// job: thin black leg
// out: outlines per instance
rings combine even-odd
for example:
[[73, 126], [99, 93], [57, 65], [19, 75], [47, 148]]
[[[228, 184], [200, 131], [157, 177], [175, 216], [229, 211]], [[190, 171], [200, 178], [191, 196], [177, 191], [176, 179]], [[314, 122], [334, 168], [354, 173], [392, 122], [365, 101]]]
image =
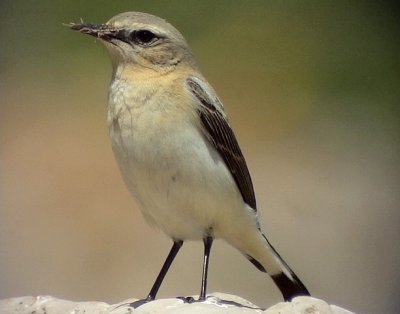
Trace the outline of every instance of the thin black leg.
[[146, 299], [146, 301], [150, 301], [154, 300], [159, 289], [173, 261], [183, 244], [183, 240], [178, 240], [174, 241], [173, 245], [164, 263], [161, 270], [154, 283]]
[[209, 236], [208, 236], [203, 239], [204, 247], [203, 271], [202, 276], [202, 281], [201, 290], [199, 298], [199, 301], [202, 301], [206, 299], [207, 282], [208, 270], [210, 252], [213, 241], [213, 237]]

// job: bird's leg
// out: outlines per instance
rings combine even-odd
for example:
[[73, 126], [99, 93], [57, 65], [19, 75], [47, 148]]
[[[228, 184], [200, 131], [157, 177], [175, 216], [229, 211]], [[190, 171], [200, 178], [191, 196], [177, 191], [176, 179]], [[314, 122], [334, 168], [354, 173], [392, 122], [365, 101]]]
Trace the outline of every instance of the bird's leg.
[[200, 294], [199, 299], [199, 301], [203, 301], [206, 299], [207, 281], [208, 269], [210, 252], [213, 241], [213, 237], [208, 235], [203, 239], [204, 247], [203, 271], [202, 276], [202, 282]]
[[164, 263], [162, 268], [153, 285], [148, 295], [145, 299], [141, 299], [133, 302], [129, 304], [130, 307], [137, 308], [141, 306], [146, 303], [154, 300], [159, 289], [162, 283], [164, 278], [170, 267], [173, 261], [183, 244], [183, 240], [174, 240], [173, 246], [172, 247]]
[[174, 240], [173, 246], [172, 247], [163, 265], [161, 270], [154, 283], [146, 299], [146, 301], [150, 301], [154, 300], [159, 289], [173, 261], [183, 244], [183, 240]]

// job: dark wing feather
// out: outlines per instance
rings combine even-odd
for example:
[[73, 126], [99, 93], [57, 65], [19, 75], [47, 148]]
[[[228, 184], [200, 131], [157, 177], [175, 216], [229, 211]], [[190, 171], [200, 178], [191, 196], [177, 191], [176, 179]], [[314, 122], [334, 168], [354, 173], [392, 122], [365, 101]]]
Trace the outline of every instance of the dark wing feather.
[[225, 162], [240, 191], [244, 201], [247, 204], [256, 211], [256, 201], [251, 177], [244, 157], [239, 146], [235, 136], [222, 110], [222, 106], [217, 97], [207, 92], [199, 83], [200, 78], [194, 77], [189, 77], [186, 81], [192, 93], [198, 100], [201, 105], [198, 109], [201, 122], [205, 130], [205, 135], [219, 153]]

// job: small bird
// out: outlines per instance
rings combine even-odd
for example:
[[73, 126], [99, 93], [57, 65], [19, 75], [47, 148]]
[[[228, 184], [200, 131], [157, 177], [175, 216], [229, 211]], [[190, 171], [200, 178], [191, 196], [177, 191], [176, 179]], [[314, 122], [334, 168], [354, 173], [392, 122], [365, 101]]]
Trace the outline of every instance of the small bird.
[[179, 31], [163, 19], [146, 13], [128, 12], [117, 15], [104, 24], [70, 23], [71, 29], [99, 38], [109, 51], [113, 67], [108, 100], [108, 127], [114, 153], [127, 187], [140, 204], [141, 212], [148, 223], [160, 229], [174, 241], [168, 256], [145, 301], [154, 300], [162, 282], [175, 257], [186, 240], [204, 240], [204, 253], [202, 278], [199, 302], [206, 299], [208, 265], [213, 238], [221, 238], [237, 249], [262, 272], [268, 272], [283, 295], [284, 300], [289, 301], [294, 297], [310, 295], [305, 286], [276, 251], [262, 231], [259, 222], [254, 189], [247, 165], [223, 107], [216, 93], [201, 73], [188, 45]]

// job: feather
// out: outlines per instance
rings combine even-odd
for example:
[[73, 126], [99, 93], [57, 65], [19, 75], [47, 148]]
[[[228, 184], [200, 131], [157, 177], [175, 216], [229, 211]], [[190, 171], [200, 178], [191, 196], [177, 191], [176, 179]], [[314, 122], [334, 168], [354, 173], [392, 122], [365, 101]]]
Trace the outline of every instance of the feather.
[[208, 87], [205, 82], [197, 77], [191, 76], [186, 79], [188, 87], [199, 103], [197, 110], [203, 127], [203, 131], [205, 136], [215, 148], [221, 156], [235, 181], [245, 203], [256, 211], [256, 202], [254, 190], [250, 174], [244, 157], [242, 153], [233, 131], [228, 122], [221, 103], [215, 94]]

